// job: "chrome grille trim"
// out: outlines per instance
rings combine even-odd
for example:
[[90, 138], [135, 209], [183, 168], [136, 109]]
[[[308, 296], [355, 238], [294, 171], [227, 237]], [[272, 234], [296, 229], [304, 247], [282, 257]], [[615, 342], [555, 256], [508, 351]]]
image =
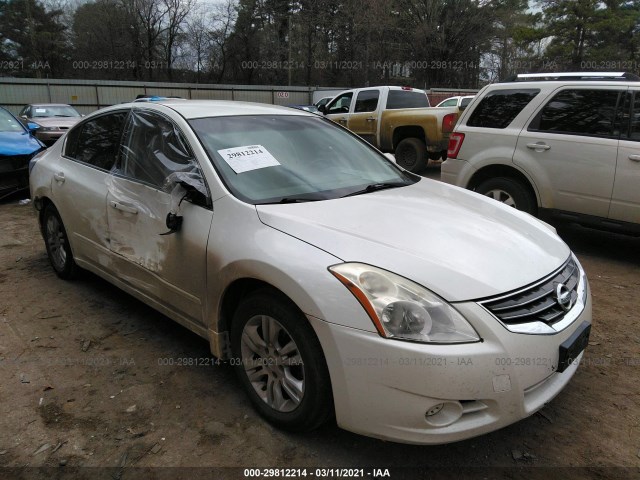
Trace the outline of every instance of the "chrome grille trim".
[[[585, 275], [577, 259], [572, 255], [560, 268], [541, 280], [529, 286], [508, 294], [478, 301], [478, 303], [496, 318], [509, 330], [516, 333], [537, 334], [555, 334], [570, 325], [582, 312], [586, 303], [586, 280]], [[559, 284], [563, 284], [570, 293], [572, 307], [566, 312], [557, 299], [556, 290]]]

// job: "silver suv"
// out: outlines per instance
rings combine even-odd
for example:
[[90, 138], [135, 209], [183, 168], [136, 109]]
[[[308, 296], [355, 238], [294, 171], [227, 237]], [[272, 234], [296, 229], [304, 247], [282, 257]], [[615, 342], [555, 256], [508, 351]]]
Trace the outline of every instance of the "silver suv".
[[608, 230], [640, 233], [640, 77], [620, 72], [602, 73], [582, 73], [533, 74], [519, 75], [507, 81], [486, 86], [460, 118], [450, 139], [448, 158], [442, 165], [441, 179], [445, 182], [470, 189], [532, 214], [544, 217], [557, 217]]

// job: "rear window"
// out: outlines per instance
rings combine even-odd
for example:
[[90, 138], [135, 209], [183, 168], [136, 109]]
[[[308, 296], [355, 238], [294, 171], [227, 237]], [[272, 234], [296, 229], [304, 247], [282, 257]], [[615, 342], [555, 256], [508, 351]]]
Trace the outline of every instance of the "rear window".
[[390, 90], [388, 96], [386, 109], [393, 109], [416, 108], [422, 108], [430, 106], [428, 98], [424, 92], [404, 90]]
[[506, 90], [498, 90], [491, 92], [484, 96], [472, 113], [467, 123], [468, 126], [479, 127], [502, 129], [506, 128], [515, 118], [531, 101], [541, 91], [538, 89], [510, 89]]
[[617, 136], [618, 132], [614, 132], [613, 128], [618, 102], [622, 92], [614, 90], [567, 89], [562, 91], [553, 97], [531, 123], [529, 130], [556, 133], [590, 136]]

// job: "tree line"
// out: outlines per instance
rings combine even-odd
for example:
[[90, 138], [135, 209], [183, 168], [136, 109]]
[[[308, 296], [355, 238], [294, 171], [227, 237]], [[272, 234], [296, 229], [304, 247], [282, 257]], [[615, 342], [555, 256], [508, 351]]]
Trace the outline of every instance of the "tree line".
[[369, 0], [365, 2], [353, 0], [89, 0], [0, 0], [0, 75], [20, 77], [106, 79], [208, 83], [350, 86], [393, 84], [432, 87], [472, 88], [521, 72], [602, 70], [640, 72], [640, 0]]

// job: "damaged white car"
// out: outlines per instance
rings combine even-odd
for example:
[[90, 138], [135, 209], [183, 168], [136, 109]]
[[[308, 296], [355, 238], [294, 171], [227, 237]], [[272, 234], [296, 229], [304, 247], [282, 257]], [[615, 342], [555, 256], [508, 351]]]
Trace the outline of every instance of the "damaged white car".
[[535, 413], [563, 389], [576, 371], [591, 328], [591, 303], [587, 278], [577, 259], [549, 226], [524, 213], [477, 194], [407, 173], [352, 133], [316, 115], [285, 108], [235, 102], [168, 100], [113, 106], [87, 117], [31, 165], [31, 190], [51, 264], [60, 278], [72, 278], [81, 267], [97, 274], [207, 339], [215, 356], [232, 362], [255, 408], [276, 427], [297, 431], [313, 429], [335, 415], [339, 427], [374, 437], [417, 444], [447, 443], [489, 432]]

